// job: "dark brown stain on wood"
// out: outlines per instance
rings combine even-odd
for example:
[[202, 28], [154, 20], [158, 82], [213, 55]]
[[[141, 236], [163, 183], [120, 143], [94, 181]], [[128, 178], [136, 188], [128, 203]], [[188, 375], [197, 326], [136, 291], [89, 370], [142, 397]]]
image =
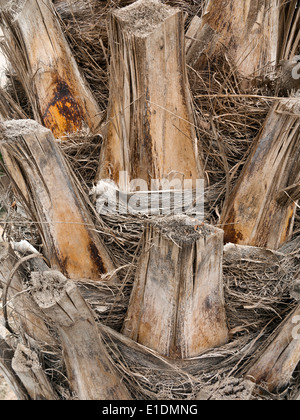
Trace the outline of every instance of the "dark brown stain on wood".
[[101, 273], [106, 273], [105, 265], [103, 261], [95, 244], [93, 243], [91, 243], [89, 247], [89, 249], [91, 256], [92, 260], [95, 264], [100, 274]]
[[242, 233], [237, 230], [236, 231], [235, 222], [235, 212], [232, 208], [230, 218], [226, 221], [226, 225], [224, 226], [223, 227], [225, 233], [224, 238], [224, 243], [232, 243], [236, 244], [241, 242], [239, 241], [243, 241], [244, 237]]
[[44, 125], [51, 130], [57, 138], [66, 133], [76, 132], [82, 128], [83, 116], [82, 110], [79, 104], [76, 100], [67, 82], [63, 80], [54, 74], [53, 78], [54, 94], [52, 99], [46, 109], [43, 113], [42, 118]]

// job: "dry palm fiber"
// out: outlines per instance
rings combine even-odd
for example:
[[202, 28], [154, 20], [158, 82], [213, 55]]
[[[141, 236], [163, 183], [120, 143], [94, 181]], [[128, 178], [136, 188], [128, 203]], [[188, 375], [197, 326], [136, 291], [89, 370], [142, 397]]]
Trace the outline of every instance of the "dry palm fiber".
[[[245, 92], [244, 84], [228, 60], [225, 50], [224, 56], [208, 60], [206, 67], [199, 70], [190, 68], [189, 72], [195, 105], [195, 121], [198, 132], [199, 145], [206, 163], [206, 175], [209, 187], [208, 193], [209, 201], [208, 210], [216, 223], [223, 201], [234, 186], [236, 181], [249, 153], [252, 144], [256, 137], [269, 110], [275, 91], [276, 72], [274, 68], [267, 72], [264, 80], [251, 82]], [[109, 50], [107, 28], [107, 17], [113, 8], [125, 6], [133, 1], [90, 1], [74, 0], [60, 1], [55, 1], [57, 11], [77, 62], [91, 86], [105, 117], [108, 100], [109, 72]], [[187, 14], [187, 24], [195, 14], [201, 15], [205, 1], [191, 1], [177, 2], [173, 0], [170, 4], [180, 6]], [[285, 10], [286, 17], [282, 24], [283, 29], [291, 19], [293, 26], [297, 25], [297, 16], [292, 13], [293, 9], [290, 4]], [[22, 66], [16, 66], [17, 62], [22, 61], [22, 57], [16, 57], [12, 54], [12, 64], [19, 69], [19, 77], [22, 77]], [[69, 151], [73, 163], [82, 159], [73, 147]], [[285, 40], [285, 46], [290, 45], [290, 37], [294, 39], [295, 35], [293, 31]], [[82, 149], [82, 142], [78, 142], [79, 149], [87, 156], [89, 151]], [[77, 163], [75, 169], [80, 167]], [[71, 144], [75, 145], [72, 138]], [[89, 179], [84, 181], [89, 184]]]
[[[266, 73], [265, 80], [256, 80], [254, 84], [250, 84], [246, 92], [243, 86], [243, 82], [229, 62], [225, 51], [224, 56], [209, 60], [205, 69], [190, 69], [189, 73], [195, 107], [195, 122], [197, 127], [200, 150], [205, 157], [207, 179], [210, 187], [208, 193], [210, 202], [208, 209], [213, 216], [213, 220], [217, 222], [217, 215], [224, 200], [234, 186], [240, 172], [246, 160], [253, 142], [258, 134], [272, 103], [272, 97], [275, 93], [275, 84], [277, 76], [275, 69], [271, 67]], [[91, 86], [105, 117], [108, 100], [109, 74], [109, 50], [107, 28], [107, 17], [113, 8], [123, 7], [133, 1], [108, 2], [91, 0], [87, 2], [80, 0], [60, 1], [55, 2], [57, 12], [61, 18], [64, 29], [73, 50], [75, 57]], [[167, 2], [174, 6], [178, 6], [187, 13], [187, 26], [192, 17], [196, 15], [201, 16], [205, 1], [190, 1], [178, 2], [174, 0]]]
[[252, 145], [258, 134], [269, 111], [272, 100], [268, 87], [249, 87], [247, 93], [242, 89], [242, 81], [237, 73], [230, 63], [225, 54], [212, 61], [207, 59], [207, 68], [202, 70], [190, 69], [191, 84], [194, 101], [195, 115], [199, 146], [205, 161], [205, 166], [208, 185], [207, 198], [209, 202], [208, 213], [218, 221], [216, 217], [222, 206], [224, 201], [233, 188], [251, 150]]
[[[135, 397], [151, 399], [162, 398], [174, 399], [195, 397], [200, 390], [212, 390], [215, 385], [220, 393], [219, 386], [230, 377], [240, 377], [247, 367], [258, 349], [297, 303], [290, 296], [290, 289], [299, 266], [298, 255], [281, 254], [276, 263], [258, 252], [255, 257], [238, 260], [225, 256], [224, 265], [224, 278], [227, 314], [231, 335], [231, 342], [224, 347], [212, 350], [193, 360], [177, 363], [170, 363], [162, 369], [158, 358], [154, 358], [150, 364], [146, 362], [138, 350], [133, 352], [121, 343], [118, 338], [107, 329], [105, 335], [108, 349], [115, 364]], [[103, 283], [78, 283], [82, 294], [94, 310], [96, 318], [101, 324], [119, 330], [125, 317], [132, 284], [109, 287]], [[61, 363], [61, 348], [55, 349], [43, 349], [42, 353], [46, 359], [47, 371], [62, 395], [71, 398], [67, 383], [59, 376], [63, 374], [62, 366], [53, 378], [53, 372]], [[126, 282], [131, 277], [126, 277], [122, 279]], [[30, 286], [30, 274], [28, 270], [28, 280]], [[131, 267], [126, 270], [130, 272]], [[55, 336], [55, 325], [53, 329]]]
[[[239, 380], [260, 347], [296, 304], [289, 294], [299, 266], [299, 245], [297, 241], [277, 263], [261, 258], [233, 261], [225, 257], [224, 264], [224, 279], [226, 299], [226, 307], [231, 334], [231, 342], [226, 346], [211, 351], [193, 360], [175, 364], [162, 364], [156, 359], [149, 364], [145, 363], [139, 351], [131, 352], [123, 346], [113, 333], [106, 331], [105, 338], [111, 356], [135, 397], [152, 399], [163, 398], [193, 398], [202, 390], [209, 393], [209, 398], [214, 398], [215, 393], [229, 394], [223, 384], [232, 383], [232, 376]], [[203, 154], [206, 158], [206, 171], [209, 184], [207, 198], [207, 220], [217, 223], [225, 197], [234, 185], [272, 103], [275, 99], [272, 83], [277, 76], [275, 69], [271, 69], [265, 80], [247, 86], [246, 93], [239, 77], [225, 55], [207, 63], [207, 67], [203, 69], [190, 69], [191, 86], [194, 98], [196, 123]], [[79, 283], [82, 294], [94, 310], [96, 319], [101, 323], [118, 331], [126, 315], [136, 261], [145, 218], [115, 215], [101, 219], [95, 214], [91, 204], [90, 208], [98, 233], [103, 235], [117, 268], [122, 270], [120, 275], [121, 283], [112, 287], [102, 284]], [[109, 77], [107, 64], [109, 59], [106, 24], [106, 16], [111, 9], [131, 2], [75, 1], [81, 7], [70, 12], [66, 2], [55, 1], [77, 60], [89, 81], [104, 113], [108, 99], [108, 85]], [[61, 146], [82, 187], [83, 195], [90, 190], [97, 169], [101, 137], [91, 138], [88, 132], [71, 135]], [[62, 350], [59, 346], [53, 349], [41, 349], [45, 370], [62, 399], [76, 398], [69, 390], [63, 365]], [[7, 225], [12, 227], [9, 233], [12, 240], [24, 239], [26, 222], [33, 231], [37, 228], [31, 220], [27, 221], [13, 210], [8, 216]], [[196, 13], [201, 13], [202, 2], [193, 1], [185, 2], [172, 1], [189, 13], [189, 18]], [[292, 385], [285, 395], [279, 397], [267, 396], [267, 398], [292, 398], [300, 388], [300, 374], [296, 372]], [[25, 236], [30, 242], [38, 248], [38, 236]], [[233, 387], [232, 398], [237, 387], [244, 385], [238, 381]], [[295, 227], [295, 234], [299, 233], [299, 217]], [[30, 286], [30, 268], [25, 282]], [[285, 23], [289, 21], [287, 12]]]
[[5, 89], [1, 88], [0, 89], [0, 118], [1, 120], [1, 116], [4, 120], [11, 119], [21, 119], [26, 118], [26, 115], [20, 106], [20, 105], [15, 102], [13, 98]]

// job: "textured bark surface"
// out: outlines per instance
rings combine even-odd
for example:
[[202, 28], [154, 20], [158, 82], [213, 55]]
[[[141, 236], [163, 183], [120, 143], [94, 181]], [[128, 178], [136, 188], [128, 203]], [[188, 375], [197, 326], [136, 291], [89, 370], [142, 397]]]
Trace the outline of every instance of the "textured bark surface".
[[75, 132], [86, 126], [95, 132], [100, 122], [100, 110], [86, 82], [82, 76], [74, 59], [70, 48], [64, 36], [51, 0], [28, 0], [21, 3], [19, 13], [13, 17], [6, 13], [5, 17], [6, 23], [3, 28], [7, 44], [5, 48], [17, 71], [22, 72], [21, 79], [34, 110], [36, 120], [52, 130], [56, 137], [60, 137], [69, 132]]
[[113, 13], [110, 20], [111, 72], [110, 103], [104, 147], [101, 155], [98, 179], [109, 178], [119, 184], [119, 171], [126, 171], [131, 179], [143, 179], [151, 190], [151, 179], [197, 179], [203, 175], [202, 168], [198, 155], [191, 100], [186, 71], [184, 33], [184, 18], [181, 11], [162, 4], [155, 0], [140, 0], [134, 4]]
[[243, 1], [237, 0], [209, 0], [203, 16], [199, 22], [196, 17], [190, 29], [192, 31], [195, 41], [190, 43], [188, 51], [188, 62], [194, 64], [201, 53], [209, 54], [207, 56], [217, 55], [221, 49], [230, 57], [240, 73], [245, 76], [261, 75], [265, 73], [266, 65], [277, 65], [278, 55], [279, 24], [280, 0], [247, 0]]
[[123, 329], [125, 335], [165, 356], [176, 358], [187, 358], [197, 356], [206, 350], [225, 344], [228, 340], [222, 278], [223, 231], [204, 224], [198, 233], [190, 223], [192, 219], [186, 218], [173, 218], [162, 221], [156, 225], [149, 224], [144, 235], [142, 255], [139, 262], [132, 295]]
[[272, 107], [257, 141], [240, 177], [237, 185], [224, 207], [222, 215], [222, 222], [225, 233], [225, 241], [239, 244], [278, 249], [289, 237], [293, 230], [295, 211], [296, 207], [295, 200], [299, 199], [299, 188], [293, 192], [290, 187], [299, 183], [300, 164], [299, 129], [300, 125], [299, 108], [295, 101], [283, 100]]
[[73, 279], [77, 278], [99, 280], [102, 274], [115, 270], [111, 260], [99, 236], [96, 232], [85, 202], [75, 182], [75, 177], [68, 167], [51, 131], [32, 121], [13, 121], [4, 123], [3, 135], [6, 139], [1, 146], [1, 151], [4, 157], [6, 170], [13, 182], [18, 196], [27, 209], [29, 213], [38, 224], [42, 235], [45, 253], [52, 268], [61, 270], [64, 274]]

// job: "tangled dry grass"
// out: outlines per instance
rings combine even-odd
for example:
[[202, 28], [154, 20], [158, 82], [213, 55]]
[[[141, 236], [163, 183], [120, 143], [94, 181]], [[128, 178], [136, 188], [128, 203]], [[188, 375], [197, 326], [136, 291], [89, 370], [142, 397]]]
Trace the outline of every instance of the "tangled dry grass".
[[[111, 357], [135, 398], [140, 399], [191, 399], [195, 398], [212, 399], [220, 397], [231, 399], [263, 398], [268, 399], [292, 399], [300, 390], [300, 378], [298, 370], [289, 389], [281, 396], [272, 396], [265, 392], [251, 397], [252, 391], [242, 378], [253, 357], [280, 323], [295, 306], [296, 302], [290, 294], [299, 266], [299, 246], [282, 250], [281, 258], [275, 261], [271, 258], [233, 259], [225, 253], [224, 268], [224, 279], [227, 313], [231, 337], [230, 343], [192, 360], [175, 363], [168, 363], [145, 349], [146, 355], [138, 349], [127, 349], [105, 326], [119, 331], [126, 315], [134, 274], [135, 265], [140, 251], [139, 245], [146, 217], [115, 216], [104, 217], [101, 221], [91, 209], [97, 231], [103, 236], [113, 259], [120, 272], [121, 284], [109, 288], [105, 283], [77, 283], [84, 297], [94, 310], [100, 324], [104, 325], [103, 333]], [[277, 76], [275, 68], [271, 68], [264, 80], [259, 80], [246, 91], [225, 53], [217, 62], [208, 60], [206, 70], [200, 71], [196, 68], [188, 68], [194, 102], [195, 118], [201, 153], [205, 158], [205, 166], [208, 183], [206, 220], [210, 223], [217, 225], [223, 204], [235, 184], [271, 106], [275, 98], [274, 82]], [[105, 117], [109, 93], [109, 48], [106, 22], [109, 12], [116, 7], [123, 7], [133, 1], [129, 0], [102, 1], [88, 0], [53, 1], [76, 60], [87, 79]], [[61, 148], [78, 179], [87, 200], [96, 174], [102, 141], [101, 136], [92, 137], [88, 132], [68, 136], [68, 140], [61, 143]], [[69, 392], [62, 361], [62, 348], [42, 349], [45, 364], [45, 370], [62, 399], [77, 398]], [[10, 209], [6, 223], [6, 237], [15, 241], [27, 239], [38, 249], [40, 245], [38, 232], [34, 224], [11, 210], [11, 196], [5, 206]], [[201, 16], [204, 1], [188, 0], [183, 1], [169, 0], [169, 4], [179, 6], [187, 13], [186, 26], [196, 14]], [[10, 101], [10, 116], [22, 117], [23, 89], [13, 89], [17, 98], [16, 102]], [[300, 235], [300, 212], [298, 208], [294, 236], [296, 242]], [[27, 273], [29, 278], [30, 268], [28, 264]]]

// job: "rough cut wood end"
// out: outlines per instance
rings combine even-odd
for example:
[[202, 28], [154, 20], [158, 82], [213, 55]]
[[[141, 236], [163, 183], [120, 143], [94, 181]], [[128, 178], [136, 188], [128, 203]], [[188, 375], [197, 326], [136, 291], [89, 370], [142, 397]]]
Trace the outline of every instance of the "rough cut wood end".
[[173, 358], [187, 358], [200, 355], [203, 351], [226, 344], [228, 339], [222, 278], [223, 235], [223, 231], [208, 225], [201, 224], [195, 219], [184, 216], [176, 216], [162, 219], [153, 223], [149, 223], [144, 236], [142, 255], [138, 265], [135, 281], [128, 312], [124, 325], [123, 331], [125, 335], [165, 356]]
[[171, 16], [181, 11], [180, 9], [174, 8], [164, 4], [157, 0], [140, 0], [128, 6], [112, 13], [122, 24], [123, 30], [141, 37], [146, 36], [160, 26], [167, 19]]

